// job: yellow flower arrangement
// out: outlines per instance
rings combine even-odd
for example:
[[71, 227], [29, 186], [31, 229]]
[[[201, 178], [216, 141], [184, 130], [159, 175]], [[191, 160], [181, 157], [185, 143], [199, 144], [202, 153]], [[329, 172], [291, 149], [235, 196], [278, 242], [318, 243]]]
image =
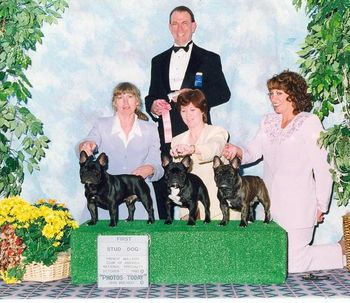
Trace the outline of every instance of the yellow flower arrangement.
[[21, 280], [25, 272], [25, 265], [33, 262], [42, 263], [48, 266], [53, 264], [57, 259], [58, 253], [68, 250], [70, 234], [72, 229], [78, 228], [78, 224], [72, 217], [65, 205], [52, 199], [46, 200], [42, 199], [37, 201], [35, 204], [31, 204], [20, 197], [16, 196], [0, 200], [0, 278], [6, 283], [15, 283]]

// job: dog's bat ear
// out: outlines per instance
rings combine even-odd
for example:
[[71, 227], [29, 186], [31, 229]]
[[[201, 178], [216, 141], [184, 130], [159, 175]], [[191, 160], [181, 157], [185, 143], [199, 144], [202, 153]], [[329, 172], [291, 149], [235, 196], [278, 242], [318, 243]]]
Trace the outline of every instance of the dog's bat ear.
[[235, 169], [239, 169], [241, 164], [241, 161], [239, 157], [236, 157], [230, 161], [231, 166]]
[[214, 155], [213, 162], [213, 168], [215, 169], [221, 165], [223, 164], [220, 158], [221, 157], [215, 156]]
[[187, 155], [182, 159], [181, 163], [188, 169], [190, 166], [192, 161], [190, 156], [188, 155]]
[[168, 155], [167, 154], [163, 154], [161, 158], [162, 160], [162, 166], [165, 167], [170, 163], [172, 162], [172, 158]]
[[108, 166], [108, 157], [105, 153], [101, 153], [98, 157], [97, 160], [101, 166], [107, 168]]
[[81, 150], [79, 161], [80, 165], [81, 164], [85, 163], [87, 161], [88, 157], [87, 153], [83, 150], [82, 152]]

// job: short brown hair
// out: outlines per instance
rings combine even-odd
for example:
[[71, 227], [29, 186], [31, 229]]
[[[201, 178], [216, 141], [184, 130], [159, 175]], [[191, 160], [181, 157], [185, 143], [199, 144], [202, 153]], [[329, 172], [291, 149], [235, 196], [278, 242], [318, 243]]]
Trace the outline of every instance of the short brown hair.
[[269, 91], [276, 89], [284, 91], [288, 95], [287, 100], [291, 102], [294, 108], [293, 113], [297, 114], [303, 111], [310, 112], [312, 108], [311, 95], [307, 91], [307, 85], [305, 80], [302, 76], [297, 73], [290, 71], [286, 70], [281, 73], [273, 76], [272, 78], [267, 81], [267, 86]]
[[201, 90], [197, 89], [186, 89], [186, 90], [178, 95], [176, 105], [177, 110], [180, 112], [182, 106], [186, 106], [190, 104], [191, 103], [203, 113], [203, 122], [207, 123], [208, 109], [208, 104], [206, 98], [204, 94]]
[[193, 12], [188, 7], [184, 6], [179, 6], [177, 7], [176, 7], [170, 12], [169, 17], [169, 24], [171, 24], [171, 18], [172, 14], [176, 11], [181, 12], [186, 12], [190, 14], [191, 18], [191, 22], [195, 22], [195, 18]]

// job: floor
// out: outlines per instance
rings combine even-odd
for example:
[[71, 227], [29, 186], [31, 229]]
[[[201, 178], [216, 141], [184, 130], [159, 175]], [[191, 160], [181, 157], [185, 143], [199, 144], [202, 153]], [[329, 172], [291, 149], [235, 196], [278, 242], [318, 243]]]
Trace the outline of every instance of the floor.
[[350, 298], [350, 272], [345, 269], [338, 269], [335, 270], [313, 272], [315, 278], [325, 278], [325, 280], [305, 280], [306, 274], [290, 274], [284, 284], [278, 285], [250, 285], [228, 284], [207, 284], [185, 285], [181, 284], [163, 285], [152, 284], [147, 288], [107, 288], [101, 289], [97, 288], [97, 284], [83, 285], [74, 285], [70, 284], [70, 279], [43, 283], [39, 282], [24, 282], [20, 284], [7, 285], [0, 281], [0, 299], [48, 299], [52, 298], [61, 299], [87, 298], [91, 299], [110, 298], [189, 298], [262, 298], [282, 297], [287, 298], [306, 297], [327, 298], [331, 297], [340, 298]]

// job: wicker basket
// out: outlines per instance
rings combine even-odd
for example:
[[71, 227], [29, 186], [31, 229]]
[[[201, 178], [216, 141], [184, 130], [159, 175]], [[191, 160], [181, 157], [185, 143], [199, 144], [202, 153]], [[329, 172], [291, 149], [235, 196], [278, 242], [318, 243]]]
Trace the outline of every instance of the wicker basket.
[[63, 252], [59, 253], [58, 257], [56, 262], [50, 266], [47, 266], [42, 263], [36, 263], [30, 264], [26, 266], [26, 272], [23, 278], [23, 281], [34, 281], [43, 282], [59, 280], [70, 276], [70, 251], [66, 251], [68, 252]]
[[344, 238], [345, 246], [346, 264], [347, 262], [346, 268], [347, 266], [348, 271], [350, 271], [350, 213], [349, 213], [343, 216], [343, 226]]

